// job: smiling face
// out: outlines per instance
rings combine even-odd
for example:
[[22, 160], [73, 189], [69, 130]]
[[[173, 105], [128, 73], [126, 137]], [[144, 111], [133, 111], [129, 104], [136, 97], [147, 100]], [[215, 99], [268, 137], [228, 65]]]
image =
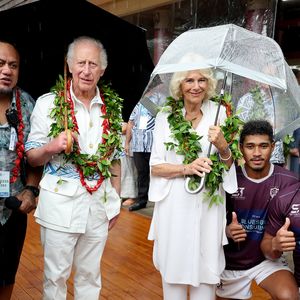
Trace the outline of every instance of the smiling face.
[[17, 83], [19, 74], [19, 55], [16, 50], [12, 45], [2, 42], [0, 42], [0, 94], [5, 94], [10, 93]]
[[189, 71], [186, 76], [181, 83], [181, 89], [182, 93], [185, 103], [194, 104], [201, 104], [206, 95], [208, 87], [208, 79], [202, 75], [199, 71]]
[[80, 98], [90, 98], [94, 96], [96, 92], [96, 86], [100, 78], [103, 74], [104, 70], [101, 65], [100, 52], [102, 51], [95, 44], [87, 40], [79, 42], [75, 45], [74, 50], [71, 61], [69, 64], [69, 69], [72, 74], [73, 82], [73, 89], [76, 96]]
[[269, 170], [270, 166], [270, 159], [272, 152], [274, 148], [274, 143], [270, 139], [268, 135], [262, 134], [257, 134], [255, 135], [247, 135], [244, 140], [240, 147], [241, 151], [243, 154], [245, 162], [245, 167], [247, 174], [250, 178], [262, 178], [268, 175]]

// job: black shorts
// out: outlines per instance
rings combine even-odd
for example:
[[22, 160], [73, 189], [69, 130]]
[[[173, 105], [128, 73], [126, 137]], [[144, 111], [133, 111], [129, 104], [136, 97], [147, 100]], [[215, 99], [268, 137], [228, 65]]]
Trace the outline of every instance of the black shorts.
[[26, 233], [27, 221], [27, 215], [18, 211], [13, 211], [12, 214], [8, 220], [3, 226], [0, 223], [0, 287], [1, 287], [15, 283], [15, 277], [18, 267], [23, 246]]

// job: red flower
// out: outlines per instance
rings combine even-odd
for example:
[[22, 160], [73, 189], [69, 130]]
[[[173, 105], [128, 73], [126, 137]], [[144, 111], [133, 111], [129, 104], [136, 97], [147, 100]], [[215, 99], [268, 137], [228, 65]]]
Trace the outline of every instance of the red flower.
[[[100, 177], [97, 182], [95, 186], [91, 187], [86, 184], [85, 180], [85, 176], [84, 178], [82, 166], [78, 164], [76, 164], [77, 171], [79, 172], [81, 185], [85, 187], [87, 191], [91, 194], [95, 191], [97, 191], [101, 185], [104, 180], [105, 179], [103, 175], [99, 172]], [[72, 121], [74, 126], [72, 130], [78, 133], [79, 135], [79, 130], [77, 121], [74, 110], [74, 105], [71, 97], [70, 90], [70, 85], [71, 81], [69, 81], [67, 85], [67, 97], [66, 101], [67, 101], [69, 105], [69, 109], [71, 116]], [[102, 132], [106, 134], [108, 134], [107, 133], [109, 129], [109, 121], [105, 118], [102, 123]], [[101, 112], [104, 116], [106, 113], [106, 108], [104, 99], [101, 93], [101, 99], [102, 97], [103, 104], [101, 107]], [[102, 144], [106, 144], [106, 139], [102, 139]], [[79, 146], [77, 152], [79, 155], [80, 153]], [[96, 163], [95, 164], [94, 162], [89, 165], [95, 165]]]
[[23, 122], [21, 105], [20, 98], [20, 93], [19, 89], [16, 89], [16, 104], [18, 120], [18, 124], [17, 133], [18, 141], [16, 145], [16, 149], [17, 157], [14, 163], [15, 165], [11, 172], [13, 176], [10, 179], [10, 183], [15, 183], [20, 173], [20, 169], [21, 161], [24, 156], [24, 135], [23, 131], [24, 127], [25, 127]]

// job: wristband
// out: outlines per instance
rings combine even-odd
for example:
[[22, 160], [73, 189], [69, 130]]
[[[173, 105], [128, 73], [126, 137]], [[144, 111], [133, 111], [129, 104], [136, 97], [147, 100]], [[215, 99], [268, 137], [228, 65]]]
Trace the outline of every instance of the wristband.
[[6, 197], [4, 203], [7, 208], [12, 209], [17, 209], [21, 206], [22, 202], [16, 197], [15, 196], [11, 196], [7, 198]]

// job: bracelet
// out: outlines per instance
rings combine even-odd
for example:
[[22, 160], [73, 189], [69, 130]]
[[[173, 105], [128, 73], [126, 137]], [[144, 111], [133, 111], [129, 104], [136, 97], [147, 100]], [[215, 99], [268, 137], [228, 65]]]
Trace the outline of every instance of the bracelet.
[[223, 158], [220, 154], [219, 152], [219, 158], [223, 161], [227, 161], [231, 159], [232, 155], [231, 149], [229, 147], [226, 149], [228, 149], [230, 153], [229, 152], [229, 156], [227, 158]]

